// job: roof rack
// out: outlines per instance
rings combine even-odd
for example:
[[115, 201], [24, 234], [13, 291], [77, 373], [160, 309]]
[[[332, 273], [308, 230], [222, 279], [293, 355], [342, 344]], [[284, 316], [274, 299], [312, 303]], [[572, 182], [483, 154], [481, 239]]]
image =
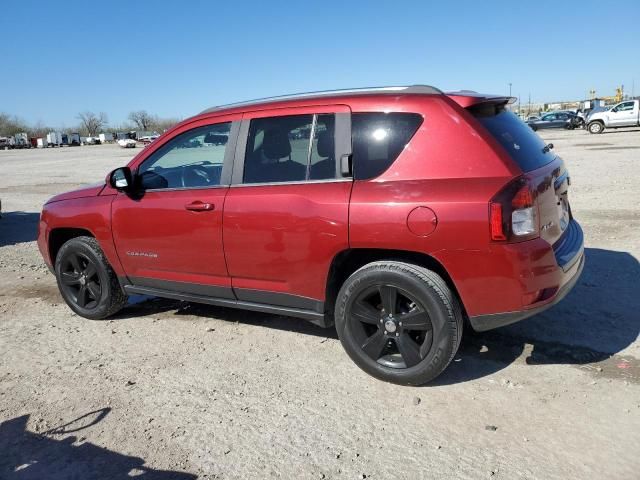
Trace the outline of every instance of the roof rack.
[[279, 101], [321, 97], [329, 96], [383, 94], [395, 94], [399, 93], [406, 94], [442, 94], [442, 91], [434, 87], [426, 85], [413, 85], [411, 86], [395, 86], [377, 87], [355, 88], [348, 89], [320, 91], [276, 96], [258, 99], [227, 104], [213, 107], [200, 112], [201, 114], [214, 112], [220, 110], [236, 107], [254, 105]]

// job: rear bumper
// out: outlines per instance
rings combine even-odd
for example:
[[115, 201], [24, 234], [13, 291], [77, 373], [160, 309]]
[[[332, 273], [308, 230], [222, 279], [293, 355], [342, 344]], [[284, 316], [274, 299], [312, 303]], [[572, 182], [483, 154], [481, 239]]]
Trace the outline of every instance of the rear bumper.
[[558, 279], [560, 283], [555, 285], [551, 294], [547, 296], [543, 300], [525, 308], [506, 312], [476, 315], [469, 318], [472, 327], [477, 331], [485, 331], [511, 324], [543, 312], [559, 302], [570, 292], [577, 282], [583, 270], [585, 261], [583, 232], [577, 222], [572, 221], [565, 235], [553, 248], [553, 252], [557, 265], [554, 277]]

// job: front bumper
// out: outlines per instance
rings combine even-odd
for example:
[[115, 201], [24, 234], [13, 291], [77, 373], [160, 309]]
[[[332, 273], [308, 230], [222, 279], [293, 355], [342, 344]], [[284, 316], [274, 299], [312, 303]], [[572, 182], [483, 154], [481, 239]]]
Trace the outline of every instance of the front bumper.
[[469, 317], [471, 325], [476, 331], [485, 331], [508, 325], [538, 314], [558, 303], [570, 292], [577, 282], [583, 270], [585, 261], [583, 232], [577, 222], [572, 221], [564, 237], [553, 248], [558, 270], [562, 279], [560, 284], [552, 295], [526, 309], [492, 314], [484, 314]]

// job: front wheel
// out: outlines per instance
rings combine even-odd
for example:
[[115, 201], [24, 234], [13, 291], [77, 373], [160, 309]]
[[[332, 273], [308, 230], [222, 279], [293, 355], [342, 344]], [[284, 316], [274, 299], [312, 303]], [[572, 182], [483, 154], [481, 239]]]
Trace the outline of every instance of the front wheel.
[[347, 279], [338, 295], [335, 315], [337, 332], [343, 346], [353, 361], [362, 369], [373, 376], [382, 380], [403, 385], [420, 385], [431, 381], [444, 371], [457, 351], [461, 340], [463, 320], [459, 302], [444, 280], [434, 272], [416, 265], [392, 261], [382, 261], [369, 264], [358, 270]]
[[597, 121], [593, 121], [595, 122], [591, 122], [588, 126], [588, 131], [592, 134], [599, 134], [603, 132], [604, 130], [604, 126], [601, 122]]
[[55, 273], [59, 289], [64, 300], [73, 311], [83, 317], [91, 319], [103, 319], [117, 312], [126, 304], [127, 298], [120, 285], [115, 273], [109, 264], [96, 239], [91, 237], [81, 236], [67, 241], [60, 249], [57, 255], [55, 265]]

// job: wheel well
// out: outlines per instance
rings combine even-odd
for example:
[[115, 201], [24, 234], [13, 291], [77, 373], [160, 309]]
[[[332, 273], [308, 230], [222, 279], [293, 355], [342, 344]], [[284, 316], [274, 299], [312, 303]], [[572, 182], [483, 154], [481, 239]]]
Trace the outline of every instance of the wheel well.
[[465, 317], [466, 313], [460, 296], [450, 276], [441, 263], [429, 255], [419, 252], [379, 249], [348, 249], [337, 254], [332, 261], [327, 279], [325, 299], [325, 311], [328, 323], [332, 325], [335, 303], [338, 292], [346, 279], [357, 270], [368, 263], [384, 260], [393, 261], [400, 261], [421, 266], [433, 271], [442, 277], [452, 291], [458, 298]]
[[49, 235], [49, 252], [51, 261], [55, 266], [55, 261], [59, 250], [67, 241], [73, 238], [84, 236], [94, 237], [94, 235], [88, 230], [76, 228], [58, 228], [52, 230]]

